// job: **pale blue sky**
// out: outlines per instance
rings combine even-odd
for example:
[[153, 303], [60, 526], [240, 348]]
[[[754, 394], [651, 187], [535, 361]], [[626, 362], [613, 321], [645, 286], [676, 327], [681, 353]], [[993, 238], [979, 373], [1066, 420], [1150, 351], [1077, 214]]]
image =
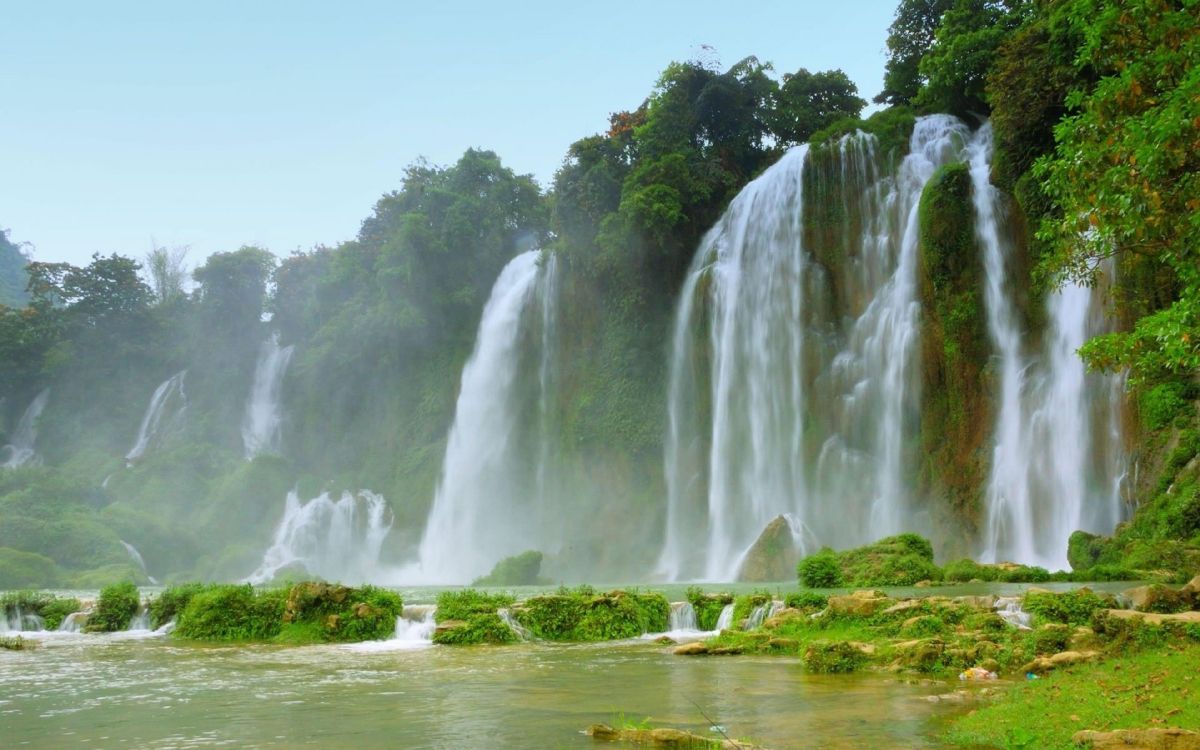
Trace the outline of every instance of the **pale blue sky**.
[[694, 58], [702, 45], [711, 45], [725, 68], [750, 53], [775, 64], [776, 73], [841, 67], [869, 100], [881, 87], [886, 31], [898, 0], [713, 2], [329, 2], [74, 2], [0, 0], [0, 113], [0, 228], [10, 228], [12, 240], [33, 242], [36, 259], [84, 263], [94, 251], [143, 256], [151, 244], [192, 246], [189, 262], [252, 242], [278, 254], [352, 238], [380, 195], [398, 187], [404, 167], [422, 155], [437, 164], [451, 164], [468, 147], [492, 148], [510, 168], [548, 183], [571, 142], [606, 128], [609, 112], [637, 107], [669, 61]]

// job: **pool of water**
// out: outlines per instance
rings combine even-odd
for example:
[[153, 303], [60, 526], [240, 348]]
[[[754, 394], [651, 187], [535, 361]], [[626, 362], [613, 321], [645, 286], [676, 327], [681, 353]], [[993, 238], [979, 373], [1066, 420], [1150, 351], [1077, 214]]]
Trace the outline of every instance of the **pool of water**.
[[533, 643], [502, 647], [397, 649], [373, 647], [201, 646], [160, 637], [47, 635], [39, 648], [20, 652], [0, 650], [0, 719], [4, 747], [72, 748], [310, 747], [335, 748], [585, 748], [595, 743], [580, 731], [594, 723], [649, 719], [654, 724], [708, 733], [712, 723], [722, 724], [731, 735], [775, 748], [935, 747], [939, 723], [965, 706], [932, 698], [959, 690], [959, 682], [910, 681], [880, 674], [829, 676], [807, 674], [795, 659], [759, 657], [678, 657], [659, 644], [640, 642], [574, 645]]

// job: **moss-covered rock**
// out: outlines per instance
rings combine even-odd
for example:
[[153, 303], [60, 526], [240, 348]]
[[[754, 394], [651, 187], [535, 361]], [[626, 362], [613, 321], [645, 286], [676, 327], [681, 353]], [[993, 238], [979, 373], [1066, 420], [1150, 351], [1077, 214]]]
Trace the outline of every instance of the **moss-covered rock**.
[[513, 611], [517, 621], [536, 637], [550, 640], [573, 641], [600, 641], [633, 638], [648, 632], [665, 631], [669, 625], [670, 604], [662, 594], [619, 591], [597, 594], [589, 588], [582, 587], [574, 590], [562, 589], [557, 593], [530, 598]]
[[873, 544], [839, 552], [826, 549], [801, 561], [798, 570], [802, 584], [812, 587], [825, 587], [841, 585], [866, 587], [885, 586], [911, 586], [923, 581], [941, 581], [943, 572], [934, 564], [932, 546], [928, 540], [915, 534], [908, 533], [882, 539]]
[[471, 586], [513, 586], [536, 585], [544, 582], [540, 575], [543, 556], [542, 552], [530, 550], [504, 559], [497, 563], [490, 573], [473, 581]]
[[698, 626], [700, 630], [709, 631], [714, 630], [725, 607], [732, 604], [734, 600], [733, 595], [728, 593], [706, 593], [699, 586], [688, 588], [686, 595], [688, 601], [692, 606], [696, 616]]
[[773, 519], [764, 529], [744, 557], [737, 577], [740, 582], [768, 582], [790, 580], [799, 561], [800, 556], [791, 525], [785, 516], [781, 515]]
[[868, 662], [866, 653], [857, 645], [844, 641], [816, 641], [809, 644], [804, 653], [803, 660], [805, 666], [808, 671], [820, 673], [846, 673], [858, 671]]

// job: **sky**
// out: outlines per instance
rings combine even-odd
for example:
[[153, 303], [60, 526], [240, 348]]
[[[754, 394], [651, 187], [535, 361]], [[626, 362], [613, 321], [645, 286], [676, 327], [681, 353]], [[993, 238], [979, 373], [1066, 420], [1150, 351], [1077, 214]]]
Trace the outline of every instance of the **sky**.
[[775, 71], [844, 69], [868, 101], [881, 88], [886, 32], [898, 0], [711, 2], [707, 0], [628, 2], [365, 2], [77, 2], [0, 0], [5, 32], [0, 47], [0, 223], [14, 242], [30, 242], [35, 260], [86, 264], [94, 252], [144, 256], [153, 246], [189, 246], [188, 264], [197, 264], [210, 254], [256, 243], [280, 256], [353, 238], [380, 196], [399, 187], [405, 166], [422, 157], [437, 165], [450, 165], [469, 147], [492, 149], [508, 167], [549, 184], [571, 142], [606, 129], [609, 113], [638, 107], [668, 62], [714, 54], [724, 69], [750, 54], [774, 64]]

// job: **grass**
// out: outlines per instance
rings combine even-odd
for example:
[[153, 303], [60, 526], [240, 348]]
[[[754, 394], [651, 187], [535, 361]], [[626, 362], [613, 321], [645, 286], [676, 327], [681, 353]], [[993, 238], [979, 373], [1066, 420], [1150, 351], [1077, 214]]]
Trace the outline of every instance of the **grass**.
[[1200, 674], [1195, 665], [1200, 664], [1200, 645], [1192, 644], [1145, 651], [1117, 660], [1062, 669], [1039, 680], [1023, 683], [1004, 694], [997, 702], [954, 721], [945, 738], [952, 745], [970, 747], [1074, 749], [1070, 736], [1083, 729], [1106, 730], [1133, 728], [1173, 727], [1194, 728], [1200, 725]]

